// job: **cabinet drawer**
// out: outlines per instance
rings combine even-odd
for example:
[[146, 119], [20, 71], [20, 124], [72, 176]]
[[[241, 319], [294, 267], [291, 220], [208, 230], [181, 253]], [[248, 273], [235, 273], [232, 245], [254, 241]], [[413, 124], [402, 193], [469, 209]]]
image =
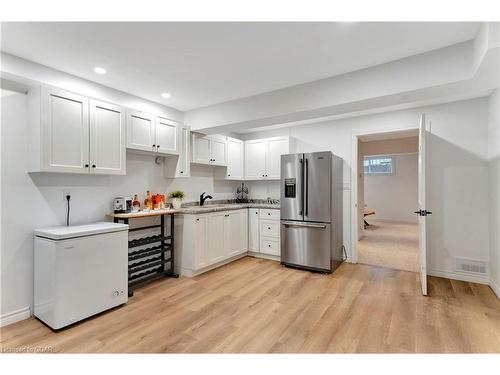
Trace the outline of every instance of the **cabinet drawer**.
[[266, 254], [271, 255], [280, 256], [280, 242], [279, 238], [277, 238], [261, 236], [261, 241], [260, 252]]
[[260, 234], [263, 236], [278, 238], [279, 238], [280, 232], [280, 222], [276, 220], [267, 220], [261, 219], [260, 222]]
[[280, 210], [276, 209], [260, 209], [260, 218], [262, 219], [279, 220], [280, 218]]

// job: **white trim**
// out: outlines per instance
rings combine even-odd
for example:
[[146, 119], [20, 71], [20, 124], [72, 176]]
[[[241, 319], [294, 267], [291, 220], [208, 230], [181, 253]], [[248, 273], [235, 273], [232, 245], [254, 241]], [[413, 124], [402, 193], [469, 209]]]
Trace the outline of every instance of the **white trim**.
[[493, 292], [494, 292], [498, 299], [500, 299], [500, 286], [496, 284], [494, 280], [492, 279], [490, 279], [489, 285]]
[[193, 270], [185, 268], [180, 268], [180, 272], [178, 268], [176, 266], [176, 272], [180, 273], [181, 274], [181, 276], [192, 277], [199, 275], [217, 268], [221, 266], [225, 265], [241, 258], [243, 258], [247, 256], [247, 251], [245, 251], [241, 253], [234, 256], [208, 266], [200, 269], [198, 270]]
[[249, 251], [248, 254], [248, 256], [265, 259], [269, 260], [276, 261], [280, 262], [280, 256], [277, 256], [265, 254], [257, 252]]
[[358, 186], [357, 182], [358, 166], [359, 162], [358, 157], [358, 141], [361, 136], [375, 134], [393, 133], [404, 132], [410, 130], [418, 130], [418, 126], [395, 129], [375, 130], [356, 133], [352, 133], [352, 142], [351, 149], [352, 153], [351, 158], [351, 253], [349, 257], [352, 263], [358, 263], [358, 254], [357, 247], [359, 239], [358, 238], [358, 211], [357, 207], [358, 193]]
[[428, 270], [428, 275], [438, 277], [446, 278], [454, 280], [477, 283], [482, 284], [489, 285], [490, 281], [487, 275], [479, 275], [454, 271], [437, 270], [436, 269], [432, 270]]
[[30, 318], [31, 314], [30, 311], [30, 307], [26, 307], [0, 316], [0, 327], [3, 327], [17, 322], [23, 320]]

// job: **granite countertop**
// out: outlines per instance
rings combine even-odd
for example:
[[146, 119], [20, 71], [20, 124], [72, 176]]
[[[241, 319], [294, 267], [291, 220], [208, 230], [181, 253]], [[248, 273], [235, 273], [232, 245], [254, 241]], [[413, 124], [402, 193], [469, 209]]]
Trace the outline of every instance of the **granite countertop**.
[[279, 204], [271, 204], [263, 202], [236, 203], [218, 203], [217, 201], [208, 203], [203, 206], [195, 205], [187, 205], [183, 206], [179, 211], [178, 209], [178, 214], [196, 214], [214, 212], [222, 211], [235, 210], [249, 208], [277, 209], [281, 209]]

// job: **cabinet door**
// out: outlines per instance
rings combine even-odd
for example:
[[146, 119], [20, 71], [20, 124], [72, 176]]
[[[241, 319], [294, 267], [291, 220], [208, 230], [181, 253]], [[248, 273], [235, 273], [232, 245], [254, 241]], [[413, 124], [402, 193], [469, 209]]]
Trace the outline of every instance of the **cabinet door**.
[[252, 180], [258, 180], [265, 179], [266, 155], [265, 157], [266, 147], [266, 140], [252, 140], [245, 142], [245, 179]]
[[248, 209], [244, 209], [239, 211], [240, 217], [240, 231], [239, 229], [240, 237], [240, 248], [242, 252], [244, 252], [248, 250], [248, 235], [249, 231], [248, 224], [248, 219], [249, 213]]
[[179, 132], [179, 141], [180, 149], [178, 167], [177, 175], [180, 177], [190, 177], [190, 131], [189, 127], [182, 126]]
[[206, 136], [202, 136], [198, 134], [193, 134], [192, 137], [193, 158], [192, 159], [193, 163], [206, 164], [210, 164], [212, 159], [211, 154], [211, 141], [210, 137]]
[[42, 168], [45, 171], [79, 173], [88, 173], [89, 169], [89, 104], [87, 98], [60, 90], [49, 88], [43, 88], [42, 93], [41, 113], [42, 119], [42, 142], [41, 146]]
[[94, 100], [90, 100], [90, 172], [94, 174], [123, 175], [126, 173], [126, 131], [124, 110], [118, 106]]
[[258, 252], [260, 251], [259, 230], [259, 209], [249, 208], [248, 229], [248, 251]]
[[244, 158], [243, 141], [236, 139], [228, 137], [227, 140], [227, 147], [228, 153], [227, 164], [226, 179], [231, 180], [243, 180], [243, 171], [244, 167], [243, 160]]
[[225, 241], [227, 252], [227, 256], [231, 257], [241, 253], [242, 252], [241, 229], [241, 220], [239, 211], [235, 210], [236, 211], [230, 211], [225, 214], [225, 221], [224, 232]]
[[155, 143], [158, 153], [163, 154], [179, 154], [178, 143], [178, 125], [176, 122], [160, 117], [156, 117], [156, 132]]
[[195, 270], [200, 269], [208, 265], [207, 258], [207, 247], [208, 243], [207, 230], [207, 216], [200, 216], [195, 216], [195, 230], [194, 237], [195, 235], [194, 246], [195, 246], [194, 253], [193, 265]]
[[135, 150], [146, 151], [155, 151], [156, 149], [154, 142], [155, 132], [154, 133], [155, 125], [153, 116], [143, 112], [133, 111], [128, 113], [127, 124], [127, 148]]
[[270, 138], [266, 140], [266, 179], [273, 179], [280, 180], [280, 165], [281, 155], [288, 154], [289, 152], [289, 137], [280, 137], [278, 138]]
[[223, 136], [211, 136], [211, 158], [212, 160], [211, 164], [216, 165], [223, 166], [227, 166], [227, 138]]
[[217, 212], [219, 213], [210, 214], [208, 217], [207, 234], [208, 241], [207, 242], [207, 263], [212, 264], [220, 261], [226, 258], [227, 252], [225, 246], [224, 230], [224, 226], [225, 212]]

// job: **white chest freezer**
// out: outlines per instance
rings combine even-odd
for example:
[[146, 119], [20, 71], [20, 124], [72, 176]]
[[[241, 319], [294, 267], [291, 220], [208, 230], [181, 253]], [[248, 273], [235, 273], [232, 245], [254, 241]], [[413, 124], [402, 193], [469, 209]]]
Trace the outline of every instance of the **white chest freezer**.
[[34, 261], [34, 315], [55, 330], [127, 302], [128, 298], [128, 225], [105, 222], [92, 224], [66, 227], [57, 227], [35, 230]]

